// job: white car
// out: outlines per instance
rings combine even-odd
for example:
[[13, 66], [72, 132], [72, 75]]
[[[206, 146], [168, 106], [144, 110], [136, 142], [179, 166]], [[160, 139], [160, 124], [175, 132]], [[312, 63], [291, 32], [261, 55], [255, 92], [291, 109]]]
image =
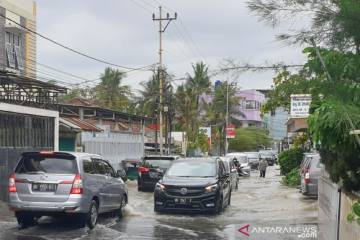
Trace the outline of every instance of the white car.
[[242, 168], [242, 170], [243, 172], [248, 174], [249, 178], [251, 173], [251, 172], [249, 160], [248, 156], [246, 154], [237, 152], [233, 152], [235, 153], [230, 153], [225, 156], [233, 159], [236, 158], [236, 159]]

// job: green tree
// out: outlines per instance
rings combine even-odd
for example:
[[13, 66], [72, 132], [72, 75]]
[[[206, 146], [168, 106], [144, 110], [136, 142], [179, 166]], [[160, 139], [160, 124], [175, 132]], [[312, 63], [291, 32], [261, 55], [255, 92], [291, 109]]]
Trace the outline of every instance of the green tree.
[[[175, 109], [175, 115], [174, 124], [179, 124], [182, 126], [182, 130], [188, 130], [188, 126], [192, 127], [193, 126], [197, 123], [198, 111], [196, 111], [195, 94], [193, 88], [192, 88], [185, 84], [179, 85], [174, 95], [174, 100], [173, 105]], [[194, 131], [195, 133], [195, 129], [191, 129]]]
[[204, 93], [210, 93], [211, 91], [211, 83], [210, 79], [208, 75], [208, 67], [203, 62], [200, 62], [196, 63], [196, 66], [192, 66], [194, 71], [194, 77], [189, 74], [187, 74], [187, 84], [189, 84], [189, 86], [193, 88], [194, 93], [196, 97], [196, 109], [199, 110], [199, 104], [200, 96]]
[[272, 142], [270, 137], [266, 133], [266, 129], [264, 129], [253, 127], [246, 127], [248, 128], [236, 129], [236, 134], [234, 139], [229, 140], [229, 149], [232, 150], [243, 152], [244, 151], [257, 151], [270, 146]]
[[[140, 83], [141, 88], [139, 91], [141, 95], [140, 100], [136, 101], [137, 109], [137, 113], [147, 116], [152, 116], [154, 113], [155, 108], [156, 110], [156, 99], [159, 98], [159, 89], [160, 91], [159, 82], [159, 73], [158, 69], [154, 69], [153, 72], [152, 76], [150, 77], [148, 81]], [[173, 94], [170, 91], [171, 84], [170, 83], [172, 77], [171, 75], [167, 73], [167, 69], [163, 69], [163, 99], [166, 99], [169, 94]]]
[[133, 95], [129, 86], [123, 86], [122, 83], [123, 79], [126, 77], [126, 73], [119, 70], [107, 67], [104, 72], [100, 75], [101, 81], [99, 84], [92, 89], [93, 100], [100, 105], [107, 108], [120, 111], [126, 111], [127, 107], [129, 103], [129, 97], [133, 96]]
[[307, 28], [295, 29], [292, 26], [291, 33], [281, 34], [277, 36], [277, 40], [282, 41], [286, 44], [291, 45], [300, 45], [306, 43], [311, 39], [328, 47], [341, 50], [355, 50], [358, 54], [360, 41], [360, 25], [358, 24], [360, 19], [360, 2], [357, 0], [320, 1], [314, 0], [299, 1], [287, 0], [282, 1], [272, 0], [250, 0], [247, 4], [249, 9], [266, 25], [273, 28], [286, 24], [291, 24], [305, 17], [311, 21]]
[[227, 90], [228, 92], [229, 124], [234, 124], [240, 127], [241, 123], [238, 119], [238, 117], [246, 117], [240, 109], [240, 102], [242, 99], [241, 97], [237, 97], [236, 94], [239, 90], [239, 89], [235, 83], [231, 84], [225, 82], [218, 87], [217, 87], [213, 93], [213, 97], [212, 101], [208, 103], [205, 99], [202, 99], [202, 107], [201, 107], [204, 111], [202, 118], [202, 124], [207, 126], [211, 125], [216, 126], [219, 132], [218, 140], [220, 147], [225, 148], [224, 144], [224, 139], [222, 139], [225, 135], [226, 111], [227, 112], [226, 105], [227, 107]]
[[59, 102], [61, 102], [77, 98], [87, 98], [88, 96], [88, 91], [87, 89], [79, 88], [74, 88], [68, 93], [64, 95], [59, 98]]

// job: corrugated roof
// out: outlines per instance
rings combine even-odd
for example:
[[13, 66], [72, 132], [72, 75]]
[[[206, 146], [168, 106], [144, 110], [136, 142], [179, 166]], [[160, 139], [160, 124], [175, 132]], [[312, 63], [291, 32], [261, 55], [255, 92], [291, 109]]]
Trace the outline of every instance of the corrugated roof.
[[99, 132], [103, 131], [102, 129], [98, 127], [83, 120], [76, 118], [60, 118], [80, 128], [81, 130], [86, 131], [94, 131]]

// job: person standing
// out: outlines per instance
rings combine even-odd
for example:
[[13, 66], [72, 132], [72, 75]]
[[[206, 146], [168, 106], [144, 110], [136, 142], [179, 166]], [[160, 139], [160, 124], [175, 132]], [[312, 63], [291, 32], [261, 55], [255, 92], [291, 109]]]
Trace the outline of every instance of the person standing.
[[268, 163], [264, 157], [260, 162], [259, 164], [260, 176], [261, 177], [265, 178], [266, 170], [267, 166], [268, 168]]

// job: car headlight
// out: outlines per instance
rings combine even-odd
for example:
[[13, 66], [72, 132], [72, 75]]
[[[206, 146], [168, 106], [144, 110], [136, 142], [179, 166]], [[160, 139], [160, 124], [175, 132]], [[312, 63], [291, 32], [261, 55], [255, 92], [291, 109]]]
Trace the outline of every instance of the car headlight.
[[219, 185], [216, 184], [209, 186], [205, 188], [205, 193], [215, 192], [217, 190], [218, 186]]
[[165, 186], [159, 183], [157, 183], [155, 187], [155, 190], [162, 192], [165, 190]]

